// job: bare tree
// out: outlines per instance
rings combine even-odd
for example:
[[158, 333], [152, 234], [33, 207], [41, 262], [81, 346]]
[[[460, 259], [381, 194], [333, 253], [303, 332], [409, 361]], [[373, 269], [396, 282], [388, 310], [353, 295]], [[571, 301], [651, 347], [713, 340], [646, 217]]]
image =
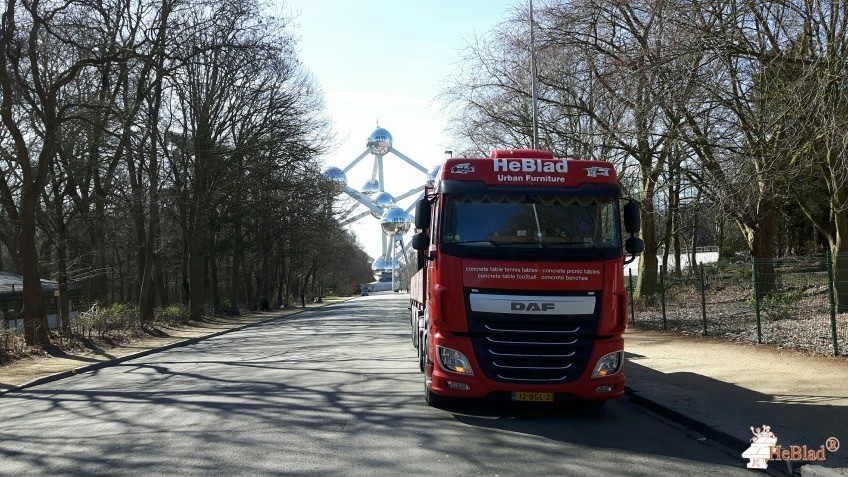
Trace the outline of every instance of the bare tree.
[[[541, 144], [560, 155], [586, 157], [614, 162], [622, 172], [622, 183], [636, 182], [642, 204], [644, 251], [641, 259], [637, 294], [652, 294], [656, 289], [658, 240], [656, 234], [655, 204], [658, 182], [667, 161], [667, 137], [682, 122], [682, 116], [673, 105], [680, 93], [672, 85], [679, 78], [667, 73], [677, 51], [667, 49], [667, 43], [676, 33], [665, 23], [665, 16], [674, 10], [664, 2], [624, 2], [565, 1], [549, 3], [539, 14], [539, 63]], [[444, 95], [460, 106], [454, 119], [455, 131], [476, 145], [517, 147], [527, 143], [529, 135], [529, 52], [526, 33], [507, 27], [469, 49], [463, 76], [454, 77], [455, 84]], [[515, 25], [527, 25], [525, 12], [518, 12]]]
[[827, 241], [835, 278], [835, 300], [840, 311], [848, 311], [848, 96], [845, 79], [848, 74], [848, 13], [844, 5], [815, 2], [787, 1], [778, 11], [782, 21], [791, 17], [794, 28], [786, 27], [785, 42], [765, 63], [760, 78], [768, 93], [762, 102], [780, 128], [774, 133], [775, 152], [785, 163], [785, 174], [781, 177], [783, 186], [799, 205], [802, 212]]
[[[87, 26], [112, 23], [108, 10], [94, 7], [84, 2], [35, 0], [18, 4], [17, 0], [9, 0], [3, 13], [0, 38], [0, 86], [3, 95], [0, 116], [14, 143], [13, 162], [20, 175], [21, 191], [14, 204], [5, 201], [7, 215], [20, 226], [17, 252], [20, 256], [23, 278], [23, 314], [27, 344], [44, 344], [48, 342], [46, 321], [41, 303], [41, 290], [36, 237], [36, 216], [41, 195], [47, 183], [51, 163], [55, 160], [67, 114], [62, 103], [63, 92], [82, 70], [109, 62], [120, 61], [131, 55], [133, 44], [124, 44], [114, 50], [100, 51], [92, 45], [80, 42], [75, 25]], [[40, 140], [34, 142], [27, 139], [29, 121], [33, 121]], [[68, 28], [53, 28], [59, 24], [72, 26]]]

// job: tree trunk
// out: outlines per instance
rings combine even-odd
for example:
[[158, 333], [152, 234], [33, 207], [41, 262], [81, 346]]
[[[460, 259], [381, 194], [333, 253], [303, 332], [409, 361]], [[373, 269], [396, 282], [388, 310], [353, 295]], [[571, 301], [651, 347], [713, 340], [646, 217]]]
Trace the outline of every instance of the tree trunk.
[[234, 312], [238, 310], [241, 303], [239, 292], [241, 285], [240, 275], [242, 250], [241, 229], [241, 222], [237, 217], [233, 229], [233, 249], [231, 269], [230, 286], [228, 295]]
[[658, 247], [656, 238], [653, 199], [653, 194], [650, 196], [643, 196], [642, 209], [642, 226], [641, 235], [646, 247], [640, 257], [639, 264], [639, 270], [636, 285], [635, 296], [638, 297], [654, 295], [658, 292], [658, 271], [659, 265], [657, 257], [657, 251]]
[[59, 291], [58, 307], [57, 311], [59, 320], [59, 328], [64, 336], [70, 336], [71, 330], [69, 313], [70, 309], [69, 305], [68, 286], [68, 273], [67, 266], [68, 262], [67, 253], [67, 233], [65, 219], [61, 211], [61, 201], [57, 199], [57, 280]]
[[697, 214], [693, 214], [692, 227], [692, 236], [690, 246], [690, 252], [691, 254], [690, 263], [692, 267], [697, 267], [698, 264], [697, 259], [697, 248], [698, 240], [699, 228], [697, 220]]
[[158, 296], [158, 301], [159, 305], [164, 307], [169, 305], [170, 301], [165, 273], [163, 269], [163, 260], [158, 254], [154, 254], [154, 283], [156, 288], [156, 292]]
[[668, 261], [670, 253], [672, 249], [673, 232], [674, 228], [673, 212], [671, 208], [669, 208], [665, 220], [665, 230], [663, 238], [662, 265], [665, 270], [668, 270]]
[[205, 260], [206, 252], [204, 232], [197, 228], [189, 239], [189, 294], [190, 314], [191, 320], [199, 320], [203, 317], [204, 297]]
[[188, 238], [184, 236], [183, 241], [183, 251], [181, 263], [181, 300], [184, 305], [188, 305], [190, 302], [190, 290], [191, 288], [189, 280], [189, 250], [190, 250]]
[[835, 232], [832, 243], [830, 244], [832, 267], [834, 280], [834, 296], [837, 309], [840, 313], [848, 312], [848, 212], [831, 209], [832, 211]]
[[848, 312], [848, 251], [835, 251], [831, 250], [831, 266], [833, 271], [834, 287], [834, 297], [836, 308], [839, 313], [843, 313]]
[[36, 207], [38, 195], [31, 185], [24, 188], [21, 200], [20, 213], [20, 227], [21, 237], [19, 251], [22, 265], [23, 287], [22, 295], [23, 301], [22, 315], [24, 322], [26, 344], [30, 346], [42, 346], [49, 343], [47, 323], [42, 304], [43, 299], [38, 262], [38, 256], [36, 242]]
[[285, 303], [284, 287], [285, 275], [285, 271], [284, 267], [282, 263], [278, 261], [277, 266], [277, 274], [276, 299], [276, 305], [280, 305]]
[[164, 45], [171, 5], [168, 1], [162, 0], [161, 7], [161, 14], [157, 39], [157, 49], [156, 54], [157, 66], [153, 86], [153, 94], [148, 104], [150, 113], [150, 141], [148, 167], [149, 186], [148, 195], [149, 199], [148, 208], [148, 226], [144, 252], [144, 263], [141, 276], [140, 313], [142, 322], [148, 322], [153, 320], [155, 303], [155, 293], [153, 289], [155, 272], [158, 267], [154, 253], [155, 246], [158, 238], [159, 220], [159, 169], [158, 162], [159, 154], [157, 137], [159, 128], [159, 120], [162, 91], [162, 82], [164, 59]]
[[155, 260], [154, 251], [157, 240], [157, 231], [159, 227], [158, 168], [158, 151], [155, 138], [151, 138], [149, 166], [149, 189], [148, 220], [141, 264], [141, 286], [139, 300], [141, 322], [152, 322], [154, 315], [154, 302], [155, 294], [153, 289]]
[[[142, 324], [152, 322], [153, 318], [153, 306], [150, 300], [151, 280], [150, 269], [153, 265], [147, 260], [148, 247], [152, 253], [152, 245], [149, 241], [146, 230], [142, 185], [142, 171], [129, 163], [130, 175], [136, 175], [136, 179], [132, 180], [132, 213], [135, 226], [135, 253], [139, 291], [139, 297], [138, 304]], [[138, 157], [144, 157], [141, 152]], [[134, 160], [129, 158], [127, 162]]]
[[251, 274], [248, 267], [245, 271], [243, 275], [243, 279], [245, 286], [245, 294], [247, 302], [248, 309], [252, 311], [258, 309], [257, 305], [258, 301], [254, 292], [253, 280], [251, 278]]
[[744, 224], [739, 224], [740, 228], [745, 235], [752, 255], [757, 294], [758, 299], [770, 294], [776, 289], [776, 278], [774, 264], [774, 238], [776, 222], [774, 209], [761, 202], [760, 216], [756, 225]]
[[209, 269], [210, 283], [212, 303], [215, 310], [220, 312], [220, 299], [218, 275], [217, 255], [214, 251], [214, 244], [212, 245], [209, 260]]
[[88, 297], [91, 302], [107, 303], [108, 299], [108, 286], [106, 261], [106, 233], [105, 226], [106, 222], [105, 213], [105, 199], [98, 187], [97, 191], [95, 195], [94, 219], [91, 223], [91, 230], [93, 261], [88, 287]]

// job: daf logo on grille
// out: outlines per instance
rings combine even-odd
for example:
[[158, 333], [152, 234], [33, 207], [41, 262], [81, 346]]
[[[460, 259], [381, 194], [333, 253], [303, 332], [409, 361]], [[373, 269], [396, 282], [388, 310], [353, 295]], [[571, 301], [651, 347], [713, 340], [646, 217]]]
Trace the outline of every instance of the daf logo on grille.
[[516, 311], [537, 311], [542, 312], [555, 309], [555, 303], [545, 302], [511, 302], [510, 304], [511, 310]]

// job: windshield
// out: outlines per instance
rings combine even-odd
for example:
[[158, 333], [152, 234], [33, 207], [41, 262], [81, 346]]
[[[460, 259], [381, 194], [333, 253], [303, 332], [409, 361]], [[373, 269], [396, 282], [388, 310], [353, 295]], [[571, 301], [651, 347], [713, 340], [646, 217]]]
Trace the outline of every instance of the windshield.
[[617, 201], [610, 197], [504, 194], [447, 195], [444, 207], [441, 240], [442, 245], [462, 245], [470, 247], [541, 247], [562, 251], [588, 249], [596, 252], [601, 251], [604, 256], [620, 253], [621, 243], [619, 230]]

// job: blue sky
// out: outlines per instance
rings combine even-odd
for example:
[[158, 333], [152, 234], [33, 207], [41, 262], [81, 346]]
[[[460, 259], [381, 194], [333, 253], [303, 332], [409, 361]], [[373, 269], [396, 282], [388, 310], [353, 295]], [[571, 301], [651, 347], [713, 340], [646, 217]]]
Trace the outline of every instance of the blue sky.
[[[285, 13], [294, 16], [294, 31], [299, 40], [299, 58], [324, 90], [328, 115], [333, 119], [339, 147], [323, 158], [326, 165], [343, 168], [365, 150], [366, 139], [378, 124], [392, 134], [395, 148], [428, 169], [445, 158], [444, 150], [453, 150], [451, 140], [444, 131], [446, 125], [437, 97], [465, 47], [475, 36], [488, 33], [517, 6], [528, 2], [520, 0], [382, 0], [281, 0]], [[384, 157], [387, 191], [397, 196], [423, 183], [424, 175], [391, 154]], [[370, 255], [377, 256], [381, 251], [379, 221], [369, 216], [352, 227]], [[370, 178], [373, 160], [370, 155], [348, 173], [348, 183], [357, 190]], [[408, 199], [400, 205], [406, 208], [412, 201]]]

